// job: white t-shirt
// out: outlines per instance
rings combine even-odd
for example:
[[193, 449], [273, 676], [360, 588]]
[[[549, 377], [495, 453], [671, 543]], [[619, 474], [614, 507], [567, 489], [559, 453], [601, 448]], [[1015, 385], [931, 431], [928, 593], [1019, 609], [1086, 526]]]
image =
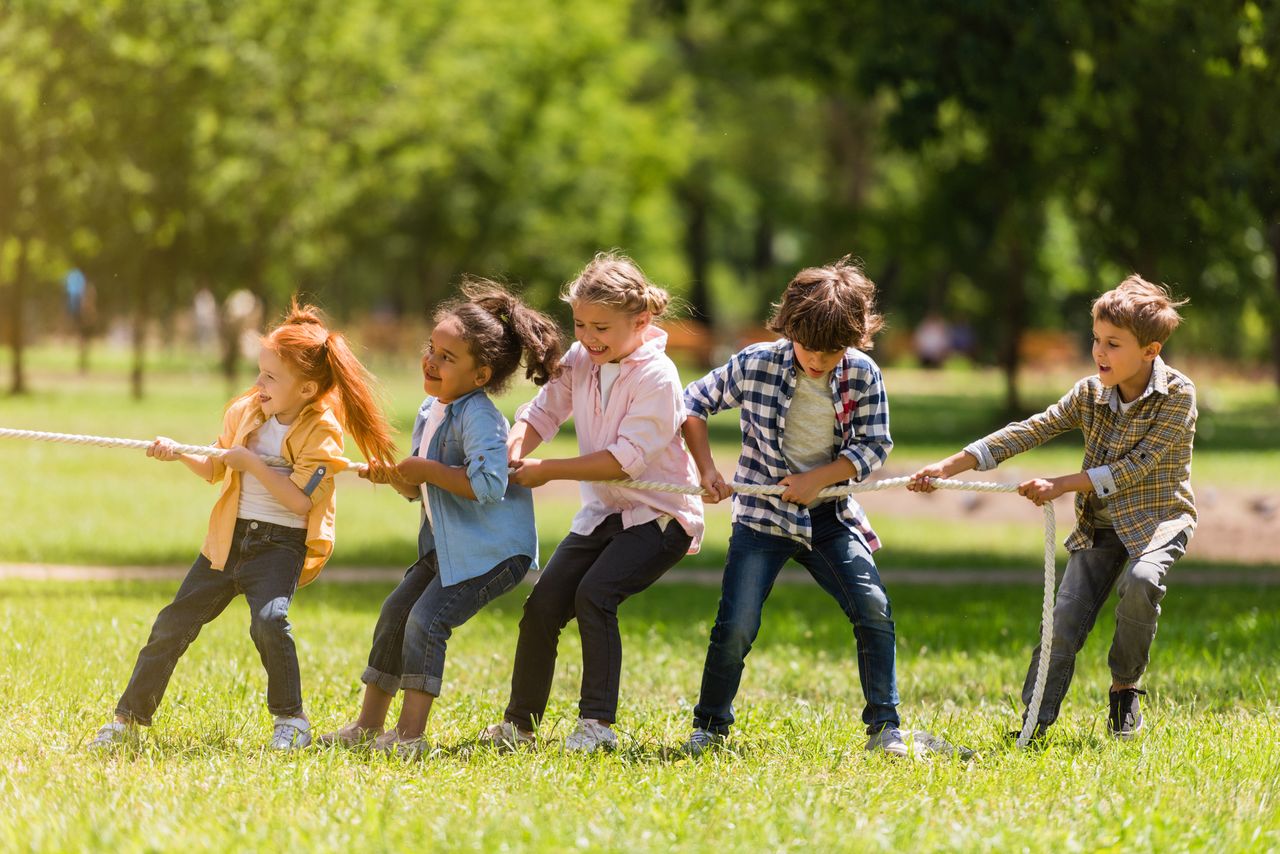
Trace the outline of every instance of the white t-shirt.
[[[833, 438], [836, 426], [835, 410], [830, 387], [830, 373], [816, 379], [798, 370], [796, 385], [788, 411], [781, 445], [784, 458], [791, 472], [799, 473], [808, 471], [834, 461]], [[808, 506], [814, 506], [834, 499], [820, 497]]]
[[[245, 472], [242, 477], [237, 518], [255, 520], [296, 528], [307, 528], [307, 518], [292, 513], [271, 494], [259, 479]], [[288, 425], [280, 424], [276, 417], [272, 416], [251, 434], [247, 443], [248, 449], [260, 456], [282, 456], [283, 440], [288, 431]], [[272, 470], [288, 476], [292, 471], [287, 467], [272, 467]]]
[[[437, 400], [428, 412], [420, 444], [417, 455], [422, 458], [426, 458], [431, 440], [441, 423], [448, 405], [442, 403]], [[422, 483], [420, 487], [423, 508], [427, 519], [431, 522], [431, 512], [428, 497], [428, 484]]]
[[601, 397], [601, 408], [603, 409], [607, 407], [612, 387], [620, 374], [621, 364], [609, 362], [600, 366], [599, 376]]

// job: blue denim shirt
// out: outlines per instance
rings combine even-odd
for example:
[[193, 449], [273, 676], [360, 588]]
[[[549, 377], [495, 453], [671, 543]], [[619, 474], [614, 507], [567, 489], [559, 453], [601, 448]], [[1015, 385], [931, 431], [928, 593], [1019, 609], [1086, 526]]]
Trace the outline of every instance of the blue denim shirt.
[[[482, 575], [504, 560], [521, 554], [529, 557], [537, 568], [538, 547], [531, 490], [508, 481], [507, 448], [508, 422], [484, 392], [479, 389], [453, 401], [428, 446], [426, 458], [465, 469], [477, 499], [470, 500], [428, 484], [427, 496], [436, 531], [424, 514], [419, 534], [419, 557], [436, 549], [442, 585], [450, 586]], [[441, 404], [430, 396], [422, 404], [413, 424], [412, 452], [417, 453], [430, 407]]]

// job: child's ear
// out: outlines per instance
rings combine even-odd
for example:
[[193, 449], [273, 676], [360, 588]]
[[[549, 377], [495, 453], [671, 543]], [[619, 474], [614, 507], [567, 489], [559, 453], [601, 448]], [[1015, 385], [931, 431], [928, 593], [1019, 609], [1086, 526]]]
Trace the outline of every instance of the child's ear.
[[303, 398], [309, 401], [315, 398], [318, 392], [318, 384], [312, 380], [307, 380], [301, 387], [300, 391]]
[[487, 385], [492, 377], [492, 369], [488, 366], [483, 366], [477, 370], [475, 378], [476, 387], [479, 388]]
[[1162, 349], [1162, 343], [1158, 341], [1154, 341], [1145, 346], [1143, 357], [1146, 361], [1152, 361], [1159, 355]]
[[647, 310], [638, 313], [635, 317], [635, 323], [634, 327], [636, 330], [640, 330], [649, 324], [652, 320], [652, 314]]

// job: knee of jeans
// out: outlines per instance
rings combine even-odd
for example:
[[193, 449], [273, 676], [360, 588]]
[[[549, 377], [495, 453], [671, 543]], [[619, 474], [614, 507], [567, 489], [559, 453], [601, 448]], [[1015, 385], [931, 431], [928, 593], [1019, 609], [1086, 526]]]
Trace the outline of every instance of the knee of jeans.
[[1158, 604], [1163, 598], [1165, 590], [1162, 584], [1162, 574], [1158, 567], [1145, 563], [1137, 563], [1132, 566], [1125, 575], [1119, 592], [1122, 603], [1126, 600], [1131, 601], [1135, 598], [1153, 604]]
[[861, 621], [865, 623], [890, 623], [892, 619], [891, 607], [887, 593], [884, 589], [877, 587], [866, 591], [857, 603], [857, 612]]
[[406, 641], [411, 638], [443, 643], [451, 634], [451, 630], [445, 621], [437, 619], [437, 615], [433, 612], [414, 609], [410, 614], [406, 623]]
[[549, 595], [545, 592], [540, 593], [537, 584], [524, 602], [520, 626], [531, 625], [550, 625], [557, 624], [562, 626], [568, 620], [559, 618], [564, 609], [556, 596]]
[[745, 654], [751, 647], [758, 633], [760, 623], [758, 619], [753, 620], [744, 616], [723, 621], [718, 621], [712, 629], [713, 641], [726, 648]]
[[287, 635], [289, 631], [288, 613], [289, 601], [286, 597], [279, 597], [268, 602], [261, 608], [253, 614], [250, 628], [251, 636], [256, 640], [260, 640], [270, 637], [282, 637]]

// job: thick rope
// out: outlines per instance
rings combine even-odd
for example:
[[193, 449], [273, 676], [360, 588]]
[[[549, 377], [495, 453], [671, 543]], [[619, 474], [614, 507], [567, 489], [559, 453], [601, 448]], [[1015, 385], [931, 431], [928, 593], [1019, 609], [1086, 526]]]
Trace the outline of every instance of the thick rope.
[[[1053, 634], [1053, 613], [1056, 572], [1055, 559], [1056, 521], [1052, 502], [1042, 504], [1045, 521], [1044, 558], [1044, 592], [1043, 596], [1040, 652], [1031, 701], [1028, 705], [1027, 716], [1017, 742], [1019, 748], [1027, 745], [1036, 724], [1045, 686]], [[0, 428], [0, 438], [12, 438], [101, 447], [145, 449], [154, 443], [149, 441]], [[904, 486], [912, 481], [911, 477], [899, 477], [824, 489], [817, 493], [819, 497], [837, 497], [863, 492], [879, 491]], [[991, 493], [1012, 493], [1018, 491], [1016, 486], [1001, 483], [933, 478], [931, 482], [935, 488]], [[620, 487], [677, 494], [701, 495], [702, 487], [647, 481], [619, 480], [610, 482]], [[756, 495], [778, 495], [786, 490], [784, 486], [731, 483], [730, 487], [737, 493]], [[228, 450], [210, 446], [175, 444], [171, 448], [180, 453], [222, 457]], [[271, 466], [289, 467], [289, 463], [280, 457], [263, 457], [264, 461]]]
[[[154, 441], [115, 438], [24, 430], [0, 428], [0, 438], [15, 438], [66, 444], [84, 445], [100, 447], [146, 449], [152, 445]], [[228, 450], [211, 446], [191, 445], [173, 443], [170, 447], [178, 453], [219, 457], [226, 454]], [[289, 462], [280, 457], [264, 456], [263, 460], [271, 467], [292, 467]]]

